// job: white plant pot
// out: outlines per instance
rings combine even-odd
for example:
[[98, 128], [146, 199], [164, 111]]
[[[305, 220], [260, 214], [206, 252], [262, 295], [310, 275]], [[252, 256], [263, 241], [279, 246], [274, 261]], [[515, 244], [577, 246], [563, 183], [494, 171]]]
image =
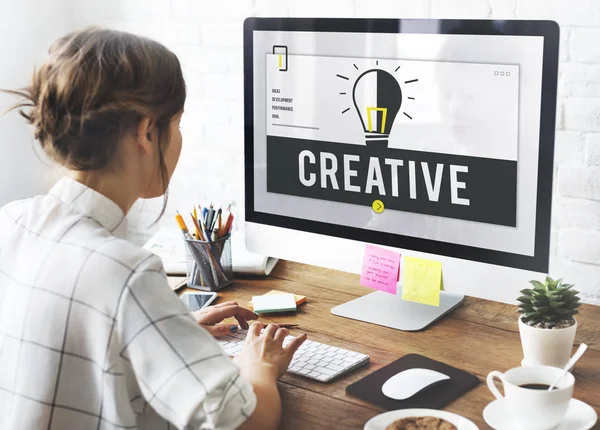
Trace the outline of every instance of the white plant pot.
[[571, 355], [577, 327], [577, 321], [570, 327], [558, 329], [545, 329], [533, 327], [526, 324], [519, 317], [519, 328], [522, 346], [524, 354], [524, 364], [528, 366], [537, 365], [544, 365], [558, 367], [562, 368], [568, 361]]

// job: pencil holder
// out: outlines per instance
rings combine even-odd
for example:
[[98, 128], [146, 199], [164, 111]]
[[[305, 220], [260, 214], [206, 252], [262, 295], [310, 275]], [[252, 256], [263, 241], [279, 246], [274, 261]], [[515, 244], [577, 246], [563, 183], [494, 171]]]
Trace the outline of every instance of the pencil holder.
[[233, 280], [233, 273], [230, 234], [215, 241], [208, 242], [199, 240], [185, 239], [186, 243], [186, 262], [188, 287], [206, 291], [216, 291], [231, 284]]

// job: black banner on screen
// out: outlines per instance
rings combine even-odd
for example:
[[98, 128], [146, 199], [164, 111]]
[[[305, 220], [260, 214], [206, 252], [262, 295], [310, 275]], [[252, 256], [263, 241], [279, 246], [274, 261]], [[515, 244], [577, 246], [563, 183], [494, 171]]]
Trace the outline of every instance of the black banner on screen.
[[382, 200], [386, 210], [405, 211], [514, 227], [516, 223], [517, 161], [385, 148], [377, 150], [367, 146], [271, 136], [267, 136], [267, 192], [277, 193], [368, 206], [372, 206], [374, 200]]

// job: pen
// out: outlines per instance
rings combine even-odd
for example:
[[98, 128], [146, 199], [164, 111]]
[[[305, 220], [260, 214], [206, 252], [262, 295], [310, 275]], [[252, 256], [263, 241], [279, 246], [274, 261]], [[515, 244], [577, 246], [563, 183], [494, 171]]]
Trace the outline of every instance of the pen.
[[300, 326], [297, 324], [291, 324], [279, 323], [273, 322], [275, 323], [268, 322], [264, 321], [266, 322], [261, 322], [266, 326], [270, 324], [275, 324], [279, 326], [279, 328], [297, 328]]
[[209, 205], [207, 227], [211, 230], [213, 220], [215, 212], [213, 203], [211, 202]]
[[276, 324], [281, 328], [296, 328], [300, 326], [297, 324], [284, 324], [274, 323]]
[[300, 326], [297, 324], [291, 324], [272, 322], [268, 322], [264, 321], [262, 322], [265, 326], [271, 324], [275, 324], [279, 326], [279, 328], [296, 328]]
[[211, 225], [210, 227], [211, 231], [214, 230], [215, 227], [217, 223], [218, 212], [217, 210], [213, 210], [213, 215], [211, 221]]
[[206, 222], [206, 226], [209, 232], [212, 231], [212, 224], [214, 216], [215, 211], [214, 210], [211, 206], [208, 211]]
[[208, 209], [206, 207], [202, 208], [202, 206], [198, 205], [202, 216], [200, 218], [198, 221], [200, 227], [203, 234], [204, 239], [202, 240], [210, 241], [210, 237], [209, 232], [206, 225], [206, 218], [208, 213]]

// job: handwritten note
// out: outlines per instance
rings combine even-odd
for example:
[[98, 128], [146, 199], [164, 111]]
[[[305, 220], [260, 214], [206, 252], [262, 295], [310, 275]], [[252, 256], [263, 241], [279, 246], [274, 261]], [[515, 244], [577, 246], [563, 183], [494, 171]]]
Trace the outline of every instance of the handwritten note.
[[366, 245], [365, 250], [361, 275], [360, 284], [364, 286], [393, 294], [396, 293], [399, 276], [400, 254], [381, 248], [371, 245]]
[[442, 268], [441, 262], [406, 256], [404, 260], [403, 274], [402, 295], [403, 300], [411, 301], [434, 306], [439, 306], [440, 296]]

